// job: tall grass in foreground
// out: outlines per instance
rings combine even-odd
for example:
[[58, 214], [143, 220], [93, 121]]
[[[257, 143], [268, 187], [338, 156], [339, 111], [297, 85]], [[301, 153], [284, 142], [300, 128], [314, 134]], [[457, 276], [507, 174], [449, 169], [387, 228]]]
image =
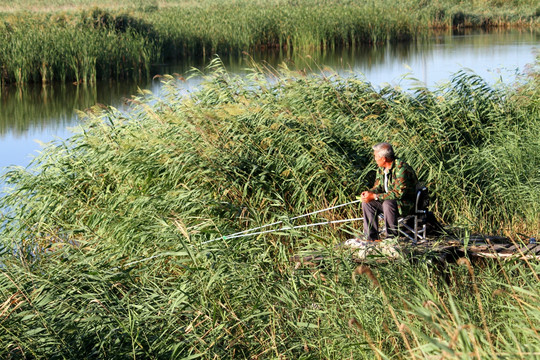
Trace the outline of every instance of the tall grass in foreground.
[[[537, 326], [540, 321], [537, 264], [530, 264], [533, 269], [519, 262], [505, 262], [500, 268], [492, 264], [484, 268], [468, 268], [465, 260], [462, 265], [450, 265], [441, 273], [426, 263], [415, 265], [400, 262], [371, 268], [352, 265], [346, 255], [319, 249], [327, 258], [322, 269], [290, 263], [287, 258], [293, 244], [264, 238], [257, 241], [237, 242], [193, 250], [192, 256], [186, 251], [177, 251], [168, 256], [129, 266], [122, 266], [123, 261], [107, 255], [99, 245], [86, 250], [69, 247], [59, 248], [29, 268], [24, 263], [7, 261], [0, 275], [0, 293], [4, 301], [0, 308], [0, 353], [3, 358], [41, 358], [62, 359], [95, 358], [112, 359], [135, 358], [153, 359], [172, 358], [298, 358], [355, 359], [392, 358], [403, 359], [432, 357], [451, 359], [505, 358], [530, 359], [538, 356], [540, 348]], [[165, 239], [158, 245], [181, 248], [184, 238]], [[306, 247], [308, 241], [297, 241], [295, 246]]]
[[[158, 99], [145, 92], [133, 98], [134, 110], [129, 115], [112, 109], [93, 109], [78, 135], [47, 148], [31, 169], [13, 168], [3, 179], [13, 188], [0, 200], [3, 211], [3, 251], [0, 278], [0, 353], [2, 357], [113, 358], [257, 357], [274, 358], [423, 358], [429, 356], [452, 358], [529, 358], [540, 353], [538, 262], [494, 262], [475, 269], [464, 259], [458, 265], [434, 266], [425, 258], [414, 263], [398, 261], [375, 268], [355, 266], [349, 253], [335, 250], [333, 245], [359, 231], [356, 226], [314, 229], [223, 241], [222, 235], [282, 219], [350, 200], [371, 184], [374, 170], [370, 145], [388, 139], [415, 168], [434, 194], [434, 210], [446, 223], [466, 225], [472, 231], [538, 234], [540, 197], [538, 128], [540, 118], [538, 76], [532, 73], [523, 84], [499, 89], [489, 88], [478, 76], [458, 72], [448, 86], [432, 91], [422, 88], [410, 93], [391, 88], [376, 90], [363, 81], [328, 73], [312, 77], [284, 70], [271, 76], [256, 69], [245, 79], [229, 76], [217, 62], [199, 92], [182, 97], [173, 77], [167, 83], [168, 94]], [[324, 254], [322, 266], [291, 262], [292, 255]], [[360, 216], [357, 206], [321, 215], [326, 220]]]

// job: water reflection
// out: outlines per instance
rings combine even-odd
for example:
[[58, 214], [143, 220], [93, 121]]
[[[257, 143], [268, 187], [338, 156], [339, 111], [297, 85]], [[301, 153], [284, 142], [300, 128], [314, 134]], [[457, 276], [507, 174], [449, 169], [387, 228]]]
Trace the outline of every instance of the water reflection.
[[[246, 72], [251, 60], [272, 68], [285, 64], [291, 69], [309, 72], [320, 72], [322, 65], [327, 66], [344, 75], [352, 73], [363, 78], [376, 86], [386, 84], [407, 86], [406, 75], [431, 87], [448, 80], [449, 76], [463, 68], [469, 68], [492, 83], [500, 79], [507, 81], [528, 64], [534, 63], [540, 34], [539, 30], [513, 31], [478, 32], [446, 32], [438, 34], [427, 40], [401, 44], [389, 44], [385, 46], [359, 46], [340, 49], [305, 51], [301, 53], [271, 49], [248, 55], [230, 55], [220, 58], [230, 72], [241, 74]], [[64, 138], [70, 135], [66, 128], [76, 125], [79, 120], [74, 110], [83, 110], [98, 103], [122, 108], [126, 99], [137, 93], [138, 88], [149, 89], [158, 94], [160, 88], [159, 79], [139, 82], [102, 82], [93, 87], [81, 85], [61, 84], [42, 86], [9, 87], [0, 90], [0, 169], [11, 164], [27, 166], [29, 159], [28, 154], [40, 149], [34, 138], [46, 142], [56, 137]], [[154, 74], [184, 74], [194, 67], [202, 70], [212, 58], [188, 59], [180, 63], [153, 66]], [[198, 80], [192, 80], [183, 85], [188, 89], [197, 87]]]
[[123, 97], [136, 93], [138, 84], [134, 83], [117, 83], [109, 82], [99, 84], [95, 86], [77, 86], [69, 84], [59, 84], [40, 86], [26, 86], [22, 87], [12, 86], [3, 89], [0, 98], [0, 136], [9, 135], [19, 138], [29, 132], [38, 132], [46, 129], [54, 131], [72, 125], [77, 119], [75, 111], [89, 108], [97, 103], [108, 104], [117, 104], [122, 101]]

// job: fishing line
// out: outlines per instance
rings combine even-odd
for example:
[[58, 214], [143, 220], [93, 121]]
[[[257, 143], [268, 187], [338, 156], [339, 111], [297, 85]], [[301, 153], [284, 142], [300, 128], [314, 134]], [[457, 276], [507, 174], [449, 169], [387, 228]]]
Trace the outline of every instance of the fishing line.
[[[289, 221], [295, 220], [301, 218], [327, 211], [335, 209], [341, 207], [357, 203], [361, 201], [362, 200], [356, 200], [351, 202], [338, 205], [324, 209], [315, 211], [313, 212], [298, 216], [289, 219]], [[228, 239], [236, 237], [240, 237], [236, 235], [238, 235], [250, 232], [261, 229], [267, 227], [280, 224], [284, 222], [282, 221], [279, 221], [272, 223], [253, 228], [239, 232], [235, 233], [222, 237], [222, 239]]]

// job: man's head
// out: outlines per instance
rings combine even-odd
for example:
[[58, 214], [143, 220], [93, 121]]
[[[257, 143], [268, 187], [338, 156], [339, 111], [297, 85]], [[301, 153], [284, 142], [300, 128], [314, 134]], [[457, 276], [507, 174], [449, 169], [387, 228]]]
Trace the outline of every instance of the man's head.
[[379, 167], [390, 167], [393, 162], [395, 158], [394, 151], [392, 145], [386, 142], [382, 142], [373, 146], [372, 148], [374, 152], [375, 161]]

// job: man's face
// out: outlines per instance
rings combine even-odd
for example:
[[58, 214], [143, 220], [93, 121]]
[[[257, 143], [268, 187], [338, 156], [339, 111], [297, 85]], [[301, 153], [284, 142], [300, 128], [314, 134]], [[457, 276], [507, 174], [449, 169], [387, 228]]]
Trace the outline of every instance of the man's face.
[[382, 167], [383, 167], [386, 162], [386, 158], [384, 157], [380, 157], [375, 151], [374, 156], [374, 158], [377, 165], [377, 166]]

